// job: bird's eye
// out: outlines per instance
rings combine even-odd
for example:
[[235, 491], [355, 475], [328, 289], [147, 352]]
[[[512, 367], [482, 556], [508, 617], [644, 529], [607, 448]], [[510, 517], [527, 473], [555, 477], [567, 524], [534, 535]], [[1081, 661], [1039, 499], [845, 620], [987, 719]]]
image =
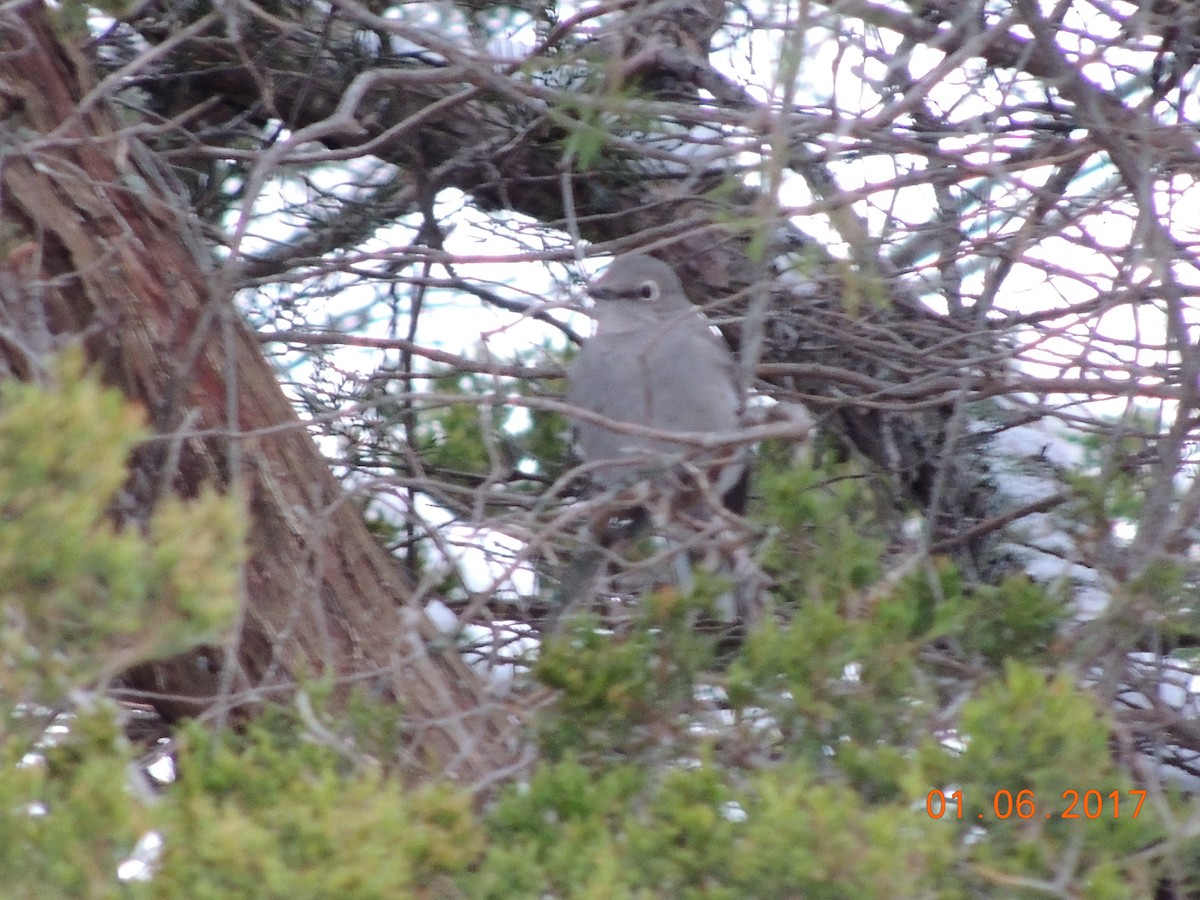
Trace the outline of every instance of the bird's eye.
[[642, 299], [650, 301], [657, 299], [659, 295], [659, 289], [657, 283], [652, 280], [647, 280], [641, 284], [638, 293]]

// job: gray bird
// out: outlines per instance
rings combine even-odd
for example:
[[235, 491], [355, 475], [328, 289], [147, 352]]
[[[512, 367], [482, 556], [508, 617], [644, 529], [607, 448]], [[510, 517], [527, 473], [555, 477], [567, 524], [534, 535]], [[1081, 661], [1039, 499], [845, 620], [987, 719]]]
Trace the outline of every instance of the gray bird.
[[[729, 433], [738, 429], [740, 404], [735, 361], [726, 344], [711, 331], [704, 317], [685, 295], [681, 282], [669, 266], [645, 254], [620, 255], [588, 289], [595, 302], [593, 315], [597, 323], [594, 336], [587, 340], [568, 371], [568, 402], [613, 420], [673, 432]], [[678, 484], [679, 463], [685, 460], [704, 473], [717, 496], [732, 506], [746, 466], [738, 448], [698, 450], [695, 445], [626, 432], [577, 418], [573, 423], [577, 451], [584, 462], [593, 464], [593, 480], [603, 488], [623, 487], [645, 478], [658, 485]]]

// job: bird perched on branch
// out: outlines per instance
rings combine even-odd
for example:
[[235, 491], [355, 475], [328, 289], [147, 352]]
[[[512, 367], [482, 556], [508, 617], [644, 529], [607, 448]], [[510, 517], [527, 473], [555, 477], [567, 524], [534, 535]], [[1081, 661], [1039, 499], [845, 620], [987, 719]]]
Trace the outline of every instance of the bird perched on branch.
[[597, 324], [594, 336], [584, 344], [568, 373], [568, 402], [621, 424], [610, 425], [582, 418], [573, 420], [576, 448], [583, 462], [591, 464], [593, 480], [603, 488], [624, 487], [646, 478], [660, 488], [682, 490], [681, 464], [706, 482], [691, 486], [693, 492], [707, 489], [739, 513], [744, 499], [745, 454], [737, 447], [699, 448], [694, 441], [650, 434], [647, 430], [696, 435], [729, 434], [738, 430], [740, 402], [734, 356], [684, 293], [680, 280], [669, 266], [645, 254], [620, 255], [588, 289], [595, 302], [593, 315]]
[[[568, 371], [568, 402], [603, 419], [581, 416], [572, 419], [576, 449], [596, 485], [614, 492], [616, 502], [635, 510], [635, 523], [650, 518], [662, 538], [710, 560], [709, 569], [719, 569], [738, 580], [739, 561], [748, 561], [743, 541], [745, 530], [729, 526], [737, 520], [725, 512], [743, 512], [747, 471], [746, 447], [712, 442], [713, 435], [735, 436], [740, 426], [741, 401], [734, 356], [685, 294], [680, 280], [669, 266], [645, 254], [618, 256], [598, 280], [589, 285], [597, 326]], [[758, 618], [747, 610], [746, 591], [736, 591], [718, 604], [726, 620]], [[673, 555], [681, 588], [690, 587], [689, 553], [681, 550]], [[612, 540], [601, 531], [599, 544]], [[757, 594], [750, 578], [740, 578]]]

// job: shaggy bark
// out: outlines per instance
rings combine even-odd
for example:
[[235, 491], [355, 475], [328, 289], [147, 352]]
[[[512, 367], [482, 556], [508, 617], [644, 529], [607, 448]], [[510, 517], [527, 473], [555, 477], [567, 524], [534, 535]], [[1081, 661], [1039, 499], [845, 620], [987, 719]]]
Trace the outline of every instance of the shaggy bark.
[[[40, 1], [7, 7], [0, 20], [0, 129], [5, 152], [0, 160], [0, 215], [6, 223], [7, 284], [21, 283], [23, 301], [12, 291], [4, 293], [10, 326], [4, 348], [11, 372], [32, 374], [41, 350], [78, 338], [109, 381], [147, 409], [159, 439], [139, 454], [133, 488], [147, 504], [162, 486], [189, 496], [206, 483], [221, 485], [243, 497], [250, 522], [244, 618], [237, 653], [252, 684], [269, 689], [302, 674], [336, 677], [346, 687], [367, 679], [405, 704], [412, 729], [408, 750], [413, 767], [477, 783], [511, 760], [518, 748], [501, 713], [485, 699], [480, 682], [455, 651], [434, 649], [439, 636], [423, 613], [409, 603], [410, 588], [392, 558], [367, 530], [358, 507], [342, 492], [283, 392], [254, 337], [230, 304], [230, 289], [198, 238], [184, 199], [137, 137], [124, 133], [103, 102], [81, 103], [94, 87], [86, 65], [51, 29]], [[211, 666], [192, 679], [176, 665], [169, 686], [186, 694], [212, 689]]]

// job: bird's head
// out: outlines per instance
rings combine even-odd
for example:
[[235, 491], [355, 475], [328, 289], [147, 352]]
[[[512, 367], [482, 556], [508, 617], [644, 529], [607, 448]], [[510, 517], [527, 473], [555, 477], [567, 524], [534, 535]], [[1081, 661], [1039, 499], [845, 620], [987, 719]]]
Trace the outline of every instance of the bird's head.
[[588, 293], [598, 301], [623, 301], [640, 306], [674, 309], [682, 309], [690, 305], [679, 279], [668, 265], [652, 257], [642, 254], [629, 254], [616, 257], [602, 275], [588, 285]]

